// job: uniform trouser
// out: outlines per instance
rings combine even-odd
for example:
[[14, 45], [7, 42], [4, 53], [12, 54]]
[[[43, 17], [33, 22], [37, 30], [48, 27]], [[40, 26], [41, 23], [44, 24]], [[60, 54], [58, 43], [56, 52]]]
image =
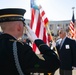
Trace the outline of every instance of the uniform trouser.
[[60, 69], [59, 71], [60, 75], [72, 75], [72, 70], [64, 70]]

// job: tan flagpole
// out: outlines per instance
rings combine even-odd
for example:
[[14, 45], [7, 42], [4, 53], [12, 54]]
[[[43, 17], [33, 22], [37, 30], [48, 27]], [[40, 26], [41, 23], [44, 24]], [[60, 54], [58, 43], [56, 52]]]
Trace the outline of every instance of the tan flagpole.
[[[52, 42], [55, 42], [52, 35], [50, 30], [48, 26], [49, 25], [46, 25], [48, 33], [49, 33], [52, 38]], [[59, 58], [58, 52], [56, 47], [54, 47], [56, 51], [56, 53], [58, 56]]]

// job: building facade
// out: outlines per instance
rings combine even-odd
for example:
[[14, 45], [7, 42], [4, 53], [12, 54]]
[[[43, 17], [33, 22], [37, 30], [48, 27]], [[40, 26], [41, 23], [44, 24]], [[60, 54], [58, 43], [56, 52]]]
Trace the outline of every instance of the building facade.
[[58, 31], [60, 28], [65, 28], [63, 29], [67, 30], [70, 24], [70, 20], [67, 20], [63, 21], [50, 21], [49, 23], [49, 27], [51, 31], [54, 35], [57, 35]]
[[[70, 25], [70, 20], [66, 20], [62, 21], [50, 21], [48, 25], [50, 30], [50, 32], [51, 32], [55, 35], [57, 35], [57, 31], [58, 33], [59, 28], [63, 28], [68, 29], [69, 23]], [[30, 20], [28, 19], [26, 19], [25, 23], [26, 21], [26, 25], [30, 25]]]
[[[57, 30], [58, 32], [59, 28], [63, 28], [67, 29], [70, 23], [70, 20], [66, 20], [64, 21], [50, 21], [48, 25], [51, 32], [55, 35], [57, 35]], [[26, 25], [30, 25], [30, 20], [28, 19], [25, 20]], [[0, 27], [0, 31], [3, 31], [1, 29]]]

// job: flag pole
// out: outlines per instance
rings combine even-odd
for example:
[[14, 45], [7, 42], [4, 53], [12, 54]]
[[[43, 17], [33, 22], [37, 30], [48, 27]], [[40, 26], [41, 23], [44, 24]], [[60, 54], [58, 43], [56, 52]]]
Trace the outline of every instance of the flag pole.
[[74, 14], [74, 11], [75, 7], [72, 7], [73, 12]]
[[[74, 11], [75, 7], [72, 7], [72, 11], [73, 9], [72, 14], [72, 19], [70, 23], [69, 30], [69, 31], [71, 35], [72, 40], [74, 36], [74, 30], [75, 22], [74, 15]], [[72, 21], [72, 25], [71, 23]]]
[[[47, 24], [46, 28], [47, 26], [47, 30], [48, 32], [52, 38], [52, 42], [55, 42], [51, 33], [51, 30], [49, 28]], [[56, 47], [54, 47], [57, 55], [58, 55], [59, 58], [58, 52]]]
[[74, 15], [74, 11], [75, 7], [72, 7], [73, 13]]

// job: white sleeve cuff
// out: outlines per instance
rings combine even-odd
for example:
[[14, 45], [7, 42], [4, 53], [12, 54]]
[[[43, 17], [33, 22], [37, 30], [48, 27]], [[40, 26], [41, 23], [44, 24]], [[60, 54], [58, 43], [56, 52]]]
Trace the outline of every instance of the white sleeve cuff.
[[72, 66], [73, 70], [76, 70], [76, 67]]

